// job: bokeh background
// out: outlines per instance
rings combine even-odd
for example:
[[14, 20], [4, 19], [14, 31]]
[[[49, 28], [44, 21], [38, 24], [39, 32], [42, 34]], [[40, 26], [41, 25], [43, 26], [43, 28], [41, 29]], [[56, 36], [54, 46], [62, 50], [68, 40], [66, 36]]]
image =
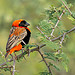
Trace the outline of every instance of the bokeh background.
[[[61, 3], [57, 1], [59, 0], [0, 0], [0, 49], [3, 53], [4, 55], [6, 52], [6, 44], [8, 37], [11, 26], [13, 21], [17, 19], [24, 19], [30, 23], [32, 25], [29, 27], [32, 33], [31, 39], [30, 40], [30, 44], [33, 43], [38, 43], [36, 36], [35, 38], [37, 30], [36, 27], [40, 21], [41, 19], [41, 15], [44, 10], [50, 6], [48, 5], [53, 5], [58, 7]], [[21, 62], [16, 62], [16, 70], [19, 72], [14, 75], [39, 75], [39, 72], [41, 72], [45, 70], [46, 68], [45, 64], [42, 61], [41, 63], [39, 62], [41, 59], [41, 58], [37, 52], [33, 52], [35, 53], [31, 53], [30, 56], [26, 56], [26, 58], [27, 60], [22, 59]], [[69, 72], [67, 72], [63, 69], [62, 68], [59, 72], [54, 69], [53, 72], [54, 70], [54, 75], [74, 75], [75, 73], [75, 66], [74, 68], [75, 64], [75, 41], [74, 43], [75, 39], [75, 34], [74, 32], [68, 35], [70, 36], [65, 43], [64, 48], [63, 48], [65, 53], [66, 53], [69, 58]], [[64, 25], [65, 29], [70, 29], [74, 26], [70, 25], [72, 24], [70, 20], [66, 18], [66, 15], [63, 20]], [[73, 7], [71, 7], [71, 11], [75, 11], [75, 7], [74, 9], [75, 4], [75, 0], [65, 0], [69, 3], [72, 3], [73, 5]], [[10, 75], [10, 72], [6, 72], [1, 70], [0, 73], [0, 75], [2, 75], [1, 73], [2, 71], [4, 75]], [[0, 58], [0, 63], [2, 63], [2, 61]]]

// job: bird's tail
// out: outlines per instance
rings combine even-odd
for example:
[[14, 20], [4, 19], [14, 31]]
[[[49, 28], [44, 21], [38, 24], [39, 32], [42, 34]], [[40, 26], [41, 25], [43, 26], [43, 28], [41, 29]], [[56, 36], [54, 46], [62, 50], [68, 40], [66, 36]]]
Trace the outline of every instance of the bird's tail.
[[20, 43], [19, 45], [14, 47], [9, 51], [8, 50], [5, 56], [5, 58], [9, 55], [16, 51], [18, 51], [22, 49], [22, 45]]

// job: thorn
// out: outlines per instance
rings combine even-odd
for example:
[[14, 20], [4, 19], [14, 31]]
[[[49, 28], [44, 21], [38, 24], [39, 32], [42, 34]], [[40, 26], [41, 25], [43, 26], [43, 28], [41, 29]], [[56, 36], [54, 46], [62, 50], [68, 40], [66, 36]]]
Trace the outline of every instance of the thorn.
[[40, 61], [38, 62], [40, 62], [44, 61], [42, 60]]
[[25, 60], [27, 59], [25, 58], [27, 57], [23, 56]]

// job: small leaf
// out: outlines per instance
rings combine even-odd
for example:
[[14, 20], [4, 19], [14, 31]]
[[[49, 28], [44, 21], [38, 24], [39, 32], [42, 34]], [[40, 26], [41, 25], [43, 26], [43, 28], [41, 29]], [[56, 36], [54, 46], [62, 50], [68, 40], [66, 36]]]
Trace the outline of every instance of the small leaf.
[[50, 66], [53, 66], [56, 70], [60, 71], [60, 69], [55, 65], [50, 62], [49, 61]]
[[68, 71], [68, 66], [64, 63], [66, 62], [62, 62], [62, 64], [64, 68], [66, 71], [67, 73]]
[[54, 61], [56, 61], [56, 59], [52, 57], [46, 57], [44, 58], [50, 59]]
[[75, 22], [75, 19], [71, 16], [69, 14], [68, 19], [70, 19], [70, 20]]
[[44, 52], [45, 55], [54, 57], [54, 54], [51, 52]]
[[38, 45], [32, 45], [28, 44], [26, 45], [25, 46], [26, 50], [33, 47], [36, 47]]

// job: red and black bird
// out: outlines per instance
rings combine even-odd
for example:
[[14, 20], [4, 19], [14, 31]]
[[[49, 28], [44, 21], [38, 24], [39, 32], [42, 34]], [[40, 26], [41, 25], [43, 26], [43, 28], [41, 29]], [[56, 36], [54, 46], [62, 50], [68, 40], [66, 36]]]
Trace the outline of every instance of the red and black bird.
[[24, 45], [28, 44], [31, 34], [31, 32], [29, 28], [27, 28], [27, 26], [31, 25], [24, 20], [20, 19], [21, 20], [15, 20], [12, 25], [12, 28], [11, 28], [9, 36], [6, 47], [6, 53], [5, 58], [9, 55], [13, 53], [13, 52], [20, 51], [24, 46]]

